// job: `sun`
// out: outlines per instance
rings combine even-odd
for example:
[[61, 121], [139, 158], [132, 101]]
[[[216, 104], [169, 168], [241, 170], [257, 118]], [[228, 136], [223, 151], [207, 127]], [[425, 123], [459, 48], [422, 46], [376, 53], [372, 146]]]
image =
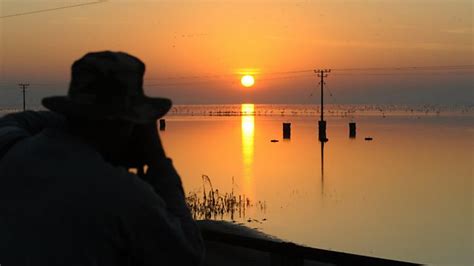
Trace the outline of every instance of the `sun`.
[[241, 84], [245, 87], [250, 87], [254, 85], [255, 81], [253, 76], [249, 75], [246, 75], [242, 76], [241, 80]]

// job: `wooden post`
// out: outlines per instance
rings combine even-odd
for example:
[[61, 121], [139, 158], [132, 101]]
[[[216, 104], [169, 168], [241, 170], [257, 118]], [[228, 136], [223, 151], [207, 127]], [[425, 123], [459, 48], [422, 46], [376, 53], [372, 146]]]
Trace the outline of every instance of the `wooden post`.
[[324, 142], [328, 141], [327, 137], [326, 136], [326, 121], [318, 121], [319, 131], [319, 140]]
[[291, 123], [283, 123], [283, 139], [291, 139]]
[[166, 123], [165, 119], [160, 119], [159, 122], [159, 127], [160, 131], [164, 131], [166, 128]]
[[356, 136], [356, 123], [354, 122], [350, 122], [349, 125], [349, 137], [351, 138], [355, 138]]

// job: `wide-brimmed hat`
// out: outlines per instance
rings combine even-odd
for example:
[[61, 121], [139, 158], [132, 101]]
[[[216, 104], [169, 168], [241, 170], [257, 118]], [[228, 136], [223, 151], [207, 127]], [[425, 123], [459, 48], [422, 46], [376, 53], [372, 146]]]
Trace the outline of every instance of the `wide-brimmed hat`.
[[167, 113], [171, 107], [171, 100], [164, 98], [155, 98], [144, 96], [143, 85], [143, 77], [145, 70], [145, 64], [137, 58], [122, 52], [115, 52], [105, 51], [89, 53], [73, 63], [71, 80], [67, 96], [59, 96], [47, 97], [42, 100], [42, 104], [47, 108], [53, 111], [67, 116], [83, 118], [94, 120], [111, 119], [122, 119], [138, 123], [146, 123], [154, 121]]

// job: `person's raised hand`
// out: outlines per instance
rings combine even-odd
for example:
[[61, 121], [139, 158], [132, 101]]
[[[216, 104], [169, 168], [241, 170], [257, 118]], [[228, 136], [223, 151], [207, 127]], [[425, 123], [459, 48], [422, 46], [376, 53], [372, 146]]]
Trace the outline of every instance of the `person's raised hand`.
[[156, 122], [153, 122], [148, 124], [138, 124], [134, 126], [132, 137], [133, 138], [132, 142], [133, 148], [136, 152], [135, 151], [135, 156], [141, 157], [140, 160], [143, 160], [143, 164], [149, 164], [153, 162], [157, 162], [166, 158], [166, 156], [158, 132]]

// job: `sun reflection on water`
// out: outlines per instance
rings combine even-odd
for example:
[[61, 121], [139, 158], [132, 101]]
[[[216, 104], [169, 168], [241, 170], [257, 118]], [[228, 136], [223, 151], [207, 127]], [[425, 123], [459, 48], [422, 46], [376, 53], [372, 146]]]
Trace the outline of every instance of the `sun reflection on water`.
[[242, 141], [242, 153], [244, 168], [244, 177], [247, 179], [252, 177], [252, 168], [254, 153], [254, 137], [255, 129], [254, 104], [242, 104], [241, 107], [242, 116], [241, 117]]
[[243, 178], [242, 189], [243, 194], [252, 199], [256, 198], [255, 197], [255, 187], [253, 173], [254, 154], [255, 130], [255, 119], [254, 115], [255, 113], [254, 104], [241, 104], [241, 123], [242, 145]]

